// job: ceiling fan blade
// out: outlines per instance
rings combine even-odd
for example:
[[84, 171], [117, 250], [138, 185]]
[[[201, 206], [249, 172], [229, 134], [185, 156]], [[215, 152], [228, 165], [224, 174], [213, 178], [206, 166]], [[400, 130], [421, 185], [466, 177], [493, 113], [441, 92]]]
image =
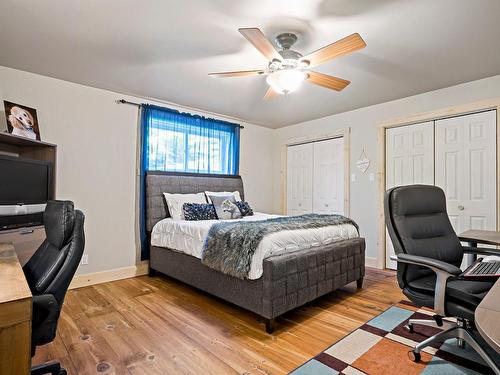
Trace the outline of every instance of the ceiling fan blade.
[[260, 75], [265, 73], [265, 71], [263, 70], [247, 70], [243, 71], [237, 71], [227, 72], [209, 73], [209, 76], [218, 77], [238, 77], [247, 76]]
[[346, 80], [336, 77], [312, 71], [307, 73], [309, 76], [307, 80], [312, 83], [320, 86], [338, 91], [343, 90], [346, 86], [350, 84], [350, 81]]
[[275, 48], [271, 43], [265, 36], [260, 29], [256, 28], [241, 28], [237, 30], [249, 41], [249, 42], [253, 44], [256, 49], [269, 60], [277, 59], [281, 60], [282, 59], [281, 55], [277, 52]]
[[270, 100], [276, 98], [279, 94], [274, 91], [270, 86], [267, 91], [262, 100]]
[[301, 58], [301, 61], [309, 60], [309, 67], [314, 67], [334, 58], [346, 55], [353, 52], [361, 49], [365, 47], [366, 43], [358, 33], [353, 34], [348, 36], [322, 48], [311, 53]]

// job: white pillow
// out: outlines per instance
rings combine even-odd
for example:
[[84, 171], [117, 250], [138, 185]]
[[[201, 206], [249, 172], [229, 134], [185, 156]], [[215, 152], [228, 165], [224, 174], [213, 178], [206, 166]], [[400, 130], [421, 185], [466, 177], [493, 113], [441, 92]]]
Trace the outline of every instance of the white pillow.
[[163, 193], [166, 200], [168, 209], [171, 217], [175, 220], [183, 220], [185, 219], [183, 211], [183, 207], [184, 203], [196, 203], [205, 204], [207, 203], [206, 198], [204, 193], [190, 194], [179, 194]]
[[212, 203], [210, 196], [234, 196], [235, 200], [237, 201], [241, 201], [241, 197], [239, 191], [229, 192], [217, 192], [205, 191], [205, 194], [207, 198], [208, 202], [208, 203]]

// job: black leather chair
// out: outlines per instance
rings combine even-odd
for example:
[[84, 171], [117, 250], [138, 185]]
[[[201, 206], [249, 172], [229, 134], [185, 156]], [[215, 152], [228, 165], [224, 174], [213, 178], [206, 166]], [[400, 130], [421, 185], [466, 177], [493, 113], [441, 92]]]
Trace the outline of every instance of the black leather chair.
[[[82, 212], [74, 209], [73, 202], [69, 201], [49, 201], [44, 214], [44, 224], [46, 235], [46, 239], [23, 268], [27, 280], [33, 295], [32, 336], [32, 356], [34, 356], [36, 347], [51, 342], [55, 338], [58, 320], [67, 290], [83, 255], [85, 239], [84, 234], [84, 216]], [[54, 362], [33, 367], [31, 373], [35, 375], [44, 374], [65, 375], [67, 371], [58, 364]]]
[[[415, 325], [439, 327], [442, 331], [420, 343], [409, 353], [410, 359], [420, 361], [420, 351], [434, 342], [442, 342], [451, 338], [457, 338], [458, 345], [463, 348], [466, 342], [474, 349], [497, 374], [500, 370], [471, 334], [474, 329], [474, 310], [495, 282], [491, 281], [475, 281], [458, 278], [461, 273], [460, 267], [464, 253], [478, 254], [499, 255], [498, 251], [494, 249], [471, 248], [462, 246], [452, 227], [447, 214], [445, 193], [439, 187], [423, 185], [412, 185], [393, 188], [385, 193], [385, 219], [388, 231], [394, 247], [396, 255], [393, 259], [397, 260], [397, 280], [404, 294], [417, 306], [432, 308], [436, 314], [433, 320], [416, 319], [409, 322], [407, 328], [412, 332]], [[456, 324], [442, 318], [453, 317], [457, 318]]]

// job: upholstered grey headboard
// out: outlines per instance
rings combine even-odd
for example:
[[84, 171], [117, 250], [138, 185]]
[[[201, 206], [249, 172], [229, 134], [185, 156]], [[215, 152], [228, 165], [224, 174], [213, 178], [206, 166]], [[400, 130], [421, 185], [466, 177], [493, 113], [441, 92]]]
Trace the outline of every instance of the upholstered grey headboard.
[[239, 191], [242, 199], [244, 199], [244, 195], [243, 182], [240, 176], [216, 175], [198, 174], [167, 172], [147, 172], [146, 177], [146, 223], [147, 231], [151, 231], [153, 227], [156, 223], [169, 215], [166, 206], [163, 194], [164, 192], [173, 193], [197, 193], [207, 191]]

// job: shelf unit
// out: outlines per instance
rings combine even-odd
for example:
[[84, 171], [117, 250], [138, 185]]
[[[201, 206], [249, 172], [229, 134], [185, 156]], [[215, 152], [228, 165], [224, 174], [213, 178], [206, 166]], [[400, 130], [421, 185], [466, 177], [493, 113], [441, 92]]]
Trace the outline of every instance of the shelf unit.
[[57, 146], [54, 144], [42, 141], [34, 140], [17, 136], [7, 133], [0, 133], [0, 154], [24, 158], [51, 162], [53, 166], [53, 179], [51, 195], [51, 199], [55, 198], [56, 175], [57, 165], [56, 167], [57, 155]]
[[[0, 154], [15, 157], [51, 162], [53, 167], [52, 169], [53, 173], [52, 190], [50, 193], [50, 199], [56, 198], [56, 177], [57, 145], [42, 141], [28, 139], [7, 133], [0, 133]], [[0, 243], [5, 242], [13, 244], [17, 254], [23, 265], [30, 258], [45, 238], [45, 233], [43, 225], [41, 226], [28, 226], [20, 228], [4, 230], [0, 231]], [[5, 178], [9, 176], [2, 176], [0, 170], [0, 179]]]

